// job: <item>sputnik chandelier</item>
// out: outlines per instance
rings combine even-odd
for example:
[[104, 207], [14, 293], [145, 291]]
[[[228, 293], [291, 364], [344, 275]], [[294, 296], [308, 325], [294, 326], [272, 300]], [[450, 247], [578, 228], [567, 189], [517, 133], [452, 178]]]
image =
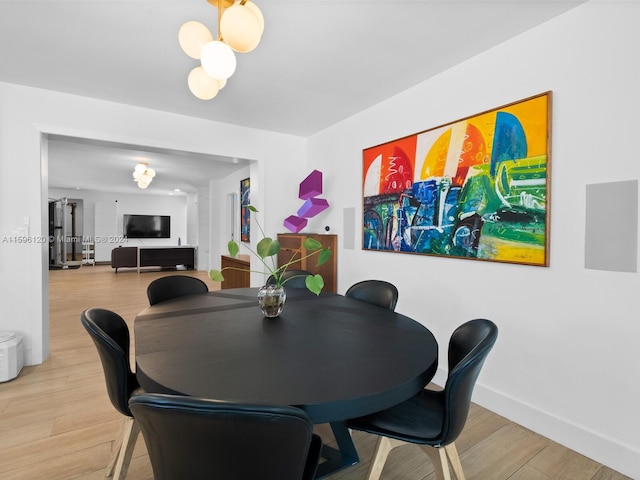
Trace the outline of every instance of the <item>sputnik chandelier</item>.
[[255, 49], [259, 43], [264, 29], [264, 19], [260, 10], [254, 3], [248, 0], [206, 0], [218, 8], [218, 38], [214, 41], [212, 34], [206, 26], [196, 21], [190, 21], [183, 24], [179, 31], [178, 38], [180, 46], [187, 55], [200, 60], [201, 65], [193, 69], [188, 76], [188, 85], [191, 92], [199, 99], [206, 100], [214, 98], [220, 89], [224, 87], [229, 77], [234, 73], [236, 66], [236, 60], [234, 52], [246, 53]]
[[133, 175], [134, 181], [136, 181], [139, 188], [146, 189], [154, 178], [156, 174], [155, 170], [148, 167], [148, 162], [141, 162], [136, 165], [134, 169]]

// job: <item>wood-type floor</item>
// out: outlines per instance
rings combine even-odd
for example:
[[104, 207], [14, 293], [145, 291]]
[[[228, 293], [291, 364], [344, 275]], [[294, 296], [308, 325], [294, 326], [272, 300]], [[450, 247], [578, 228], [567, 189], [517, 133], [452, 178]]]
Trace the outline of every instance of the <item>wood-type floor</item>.
[[[176, 272], [138, 272], [133, 269], [121, 269], [117, 275], [105, 264], [72, 270], [50, 271], [50, 355], [43, 365], [24, 367], [18, 378], [0, 385], [0, 479], [5, 480], [67, 480], [74, 479], [91, 480], [104, 478], [106, 467], [122, 418], [110, 404], [97, 351], [79, 322], [80, 312], [89, 307], [102, 307], [116, 311], [127, 321], [132, 332], [135, 315], [147, 306], [146, 287], [153, 279]], [[550, 480], [621, 480], [629, 478], [474, 404], [464, 431], [456, 443], [467, 480]], [[382, 474], [382, 480], [433, 480], [434, 474], [430, 461], [416, 446], [411, 445], [393, 450]], [[364, 480], [376, 436], [354, 431], [354, 440], [361, 459], [360, 464], [331, 476], [331, 480]], [[152, 473], [144, 442], [140, 436], [127, 478], [131, 480], [153, 479]], [[177, 272], [196, 276], [206, 281], [212, 291], [220, 285], [210, 280], [204, 271]], [[317, 430], [328, 444], [332, 439], [330, 430], [321, 424]]]

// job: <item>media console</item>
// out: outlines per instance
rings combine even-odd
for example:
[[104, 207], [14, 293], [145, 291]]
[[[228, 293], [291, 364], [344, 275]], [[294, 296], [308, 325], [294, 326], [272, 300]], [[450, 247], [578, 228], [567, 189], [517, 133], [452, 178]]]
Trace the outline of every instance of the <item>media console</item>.
[[174, 268], [179, 266], [183, 266], [188, 269], [195, 269], [196, 265], [196, 253], [197, 247], [191, 246], [177, 246], [173, 247], [120, 247], [113, 249], [111, 259], [111, 266], [116, 269], [116, 274], [118, 268], [127, 267], [137, 268], [139, 274], [142, 267], [151, 267]]
[[138, 247], [138, 263], [137, 267], [139, 272], [142, 267], [175, 267], [183, 264], [187, 269], [194, 269], [196, 264], [196, 248], [191, 246], [178, 246], [176, 247]]

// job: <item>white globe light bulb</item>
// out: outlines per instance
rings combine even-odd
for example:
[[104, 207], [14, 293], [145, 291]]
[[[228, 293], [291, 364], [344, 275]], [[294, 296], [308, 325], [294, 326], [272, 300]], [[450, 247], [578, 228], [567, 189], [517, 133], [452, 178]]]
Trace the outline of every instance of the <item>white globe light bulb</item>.
[[257, 17], [260, 25], [260, 36], [263, 34], [264, 30], [264, 18], [262, 13], [256, 4], [250, 1], [247, 1], [244, 5], [245, 7], [250, 9]]
[[179, 43], [184, 52], [189, 56], [196, 59], [200, 59], [201, 51], [205, 44], [213, 40], [213, 36], [206, 26], [199, 22], [195, 21], [189, 21], [182, 25], [179, 31], [178, 36]]
[[260, 41], [263, 28], [257, 15], [253, 10], [237, 2], [223, 12], [220, 22], [220, 32], [225, 43], [229, 45], [234, 50], [243, 53], [249, 52], [256, 48]]
[[203, 48], [201, 54], [201, 61], [204, 71], [211, 77], [215, 79], [227, 79], [235, 72], [236, 64], [236, 58], [230, 46], [220, 41], [213, 41], [206, 44]]
[[189, 73], [188, 80], [188, 86], [193, 95], [202, 100], [208, 100], [214, 98], [217, 94], [220, 88], [219, 85], [219, 81], [207, 75], [203, 68], [200, 66], [195, 68]]

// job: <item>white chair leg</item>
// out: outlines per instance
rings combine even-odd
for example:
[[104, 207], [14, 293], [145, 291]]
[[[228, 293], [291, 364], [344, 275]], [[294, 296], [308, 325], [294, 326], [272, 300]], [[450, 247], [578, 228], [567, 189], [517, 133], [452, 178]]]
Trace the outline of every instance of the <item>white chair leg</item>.
[[381, 476], [387, 458], [392, 449], [406, 444], [406, 442], [382, 436], [379, 436], [367, 475], [367, 480], [379, 480]]
[[464, 474], [458, 453], [454, 442], [444, 447], [447, 457], [457, 479], [458, 480], [465, 480]]
[[125, 480], [129, 466], [140, 429], [137, 423], [132, 417], [125, 417], [125, 422], [123, 426], [123, 432], [122, 439], [117, 456], [117, 460], [115, 464], [115, 470], [113, 474], [114, 480]]
[[436, 476], [436, 480], [452, 480], [451, 477], [447, 459], [446, 454], [444, 448], [437, 448], [430, 446], [424, 445], [419, 446], [430, 458], [432, 462]]

